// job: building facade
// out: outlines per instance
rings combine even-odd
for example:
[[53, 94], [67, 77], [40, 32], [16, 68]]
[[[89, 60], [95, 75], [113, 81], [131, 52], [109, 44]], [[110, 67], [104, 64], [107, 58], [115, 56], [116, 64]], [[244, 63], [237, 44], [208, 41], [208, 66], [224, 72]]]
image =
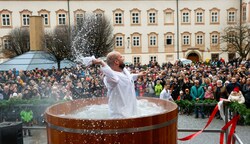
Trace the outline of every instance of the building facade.
[[0, 49], [8, 49], [8, 34], [10, 30], [16, 27], [29, 27], [29, 16], [36, 15], [44, 16], [44, 25], [45, 29], [52, 29], [56, 26], [61, 25], [73, 25], [84, 19], [84, 15], [92, 12], [98, 15], [106, 15], [111, 21], [114, 27], [115, 43], [115, 50], [121, 52], [124, 57], [126, 62], [147, 64], [151, 60], [163, 63], [168, 61], [173, 62], [179, 58], [187, 58], [196, 61], [203, 61], [207, 59], [223, 58], [227, 60], [235, 56], [235, 53], [224, 53], [219, 49], [226, 45], [220, 42], [220, 36], [226, 26], [239, 23], [241, 19], [245, 23], [250, 22], [250, 16], [249, 12], [250, 6], [249, 0], [242, 0], [242, 7], [241, 0], [151, 0], [64, 0], [0, 0]]

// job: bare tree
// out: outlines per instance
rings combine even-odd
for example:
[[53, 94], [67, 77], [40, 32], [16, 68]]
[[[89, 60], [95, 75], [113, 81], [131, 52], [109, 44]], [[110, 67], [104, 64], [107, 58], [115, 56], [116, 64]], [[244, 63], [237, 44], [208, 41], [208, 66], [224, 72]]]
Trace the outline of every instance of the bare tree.
[[60, 64], [62, 60], [66, 59], [70, 59], [71, 55], [71, 44], [69, 27], [66, 25], [64, 26], [58, 26], [53, 29], [53, 31], [49, 31], [45, 32], [44, 39], [44, 43], [45, 51], [49, 53], [50, 54], [47, 58], [55, 62], [57, 62], [58, 66], [58, 69], [60, 69]]
[[30, 44], [29, 29], [24, 27], [18, 27], [13, 29], [9, 32], [9, 34], [10, 46], [8, 50], [4, 51], [4, 53], [10, 53], [14, 54], [12, 56], [20, 55], [30, 50]]
[[240, 25], [235, 25], [225, 28], [224, 32], [221, 36], [221, 41], [222, 43], [226, 43], [226, 47], [222, 47], [221, 50], [224, 52], [237, 53], [239, 54], [241, 58], [246, 58], [250, 51], [250, 27], [247, 25], [242, 25], [238, 24]]
[[101, 57], [106, 56], [106, 54], [112, 51], [114, 46], [114, 43], [113, 28], [110, 22], [106, 16], [101, 16], [93, 14], [88, 14], [85, 18], [83, 22], [75, 26], [72, 33], [72, 38], [73, 40], [72, 45], [73, 55], [78, 56], [90, 56], [94, 55], [96, 57]]

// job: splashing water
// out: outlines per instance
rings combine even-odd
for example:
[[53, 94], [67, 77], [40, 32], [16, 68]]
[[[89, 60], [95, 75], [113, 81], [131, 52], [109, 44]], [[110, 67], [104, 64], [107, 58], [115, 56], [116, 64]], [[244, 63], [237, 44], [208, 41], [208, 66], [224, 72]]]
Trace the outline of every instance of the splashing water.
[[[90, 105], [83, 108], [74, 113], [66, 115], [59, 115], [62, 116], [68, 117], [72, 118], [89, 119], [112, 119], [109, 115], [108, 104], [102, 104], [100, 105]], [[155, 115], [167, 111], [162, 107], [157, 105], [157, 104], [150, 102], [147, 100], [138, 100], [137, 106], [138, 110], [138, 111], [137, 115], [132, 116], [132, 118], [147, 116], [151, 115]]]

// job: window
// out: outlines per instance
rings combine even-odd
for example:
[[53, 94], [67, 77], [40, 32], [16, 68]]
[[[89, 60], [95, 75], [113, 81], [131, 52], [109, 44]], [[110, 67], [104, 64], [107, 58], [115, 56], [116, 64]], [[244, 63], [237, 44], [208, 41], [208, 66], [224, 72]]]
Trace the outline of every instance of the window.
[[10, 15], [8, 14], [4, 14], [0, 15], [2, 16], [2, 26], [10, 26]]
[[185, 32], [181, 33], [182, 40], [181, 38], [182, 41], [182, 45], [185, 46], [183, 47], [191, 45], [191, 33], [187, 32]]
[[3, 42], [3, 48], [6, 49], [10, 49], [11, 48], [11, 44], [9, 43], [11, 43], [9, 39], [4, 39]]
[[157, 57], [155, 56], [150, 56], [150, 61], [155, 62], [157, 61]]
[[219, 24], [219, 14], [220, 10], [216, 8], [214, 8], [210, 10], [210, 24]]
[[43, 17], [44, 22], [44, 26], [48, 26], [46, 27], [50, 26], [50, 11], [48, 11], [44, 9], [43, 9], [39, 11], [38, 10], [38, 14]]
[[0, 27], [8, 27], [12, 26], [12, 20], [11, 22], [12, 18], [12, 12], [8, 10], [4, 9], [5, 10], [0, 11], [0, 19], [1, 17], [0, 21], [1, 23], [0, 22]]
[[183, 22], [182, 20], [183, 23], [188, 23], [189, 21], [189, 13], [184, 13], [182, 14], [182, 18]]
[[57, 25], [66, 25], [67, 23], [67, 11], [62, 9], [61, 9], [57, 11], [56, 10], [57, 18]]
[[134, 24], [138, 24], [139, 22], [139, 13], [132, 13], [132, 23]]
[[116, 47], [122, 47], [123, 45], [123, 37], [121, 36], [116, 36]]
[[49, 24], [48, 19], [48, 14], [41, 14], [42, 18], [43, 16], [44, 21], [44, 25], [48, 25]]
[[23, 14], [22, 16], [23, 24], [21, 25], [25, 26], [29, 26], [29, 16], [31, 15], [27, 14]]
[[136, 53], [140, 53], [141, 49], [139, 49], [137, 48], [141, 48], [142, 44], [141, 46], [141, 34], [137, 32], [136, 32], [132, 34], [131, 35], [131, 43], [132, 53], [135, 52]]
[[29, 18], [32, 14], [32, 12], [28, 10], [24, 9], [26, 10], [24, 10], [20, 12], [21, 18], [21, 22], [22, 26], [29, 26], [30, 20]]
[[153, 25], [157, 24], [157, 10], [155, 9], [149, 9], [148, 11], [147, 9], [148, 17], [148, 23], [149, 25]]
[[130, 11], [131, 13], [131, 25], [140, 25], [141, 21], [140, 23], [140, 15], [141, 11], [138, 9], [134, 9]]
[[66, 14], [59, 14], [58, 17], [58, 21], [59, 23], [57, 24], [61, 25], [65, 25], [66, 23]]
[[196, 17], [195, 18], [195, 23], [198, 24], [204, 24], [204, 14], [205, 10], [201, 8], [199, 8], [195, 10]]
[[149, 23], [152, 23], [150, 24], [155, 23], [156, 23], [156, 13], [149, 13]]
[[184, 24], [190, 24], [191, 20], [190, 22], [191, 10], [187, 8], [185, 8], [181, 10], [181, 23]]
[[214, 45], [218, 45], [218, 35], [216, 34], [212, 34], [211, 39], [211, 44]]
[[242, 21], [245, 22], [246, 22], [246, 6], [243, 6], [242, 9]]
[[158, 45], [157, 38], [158, 40], [158, 34], [154, 32], [152, 32], [148, 34], [148, 43], [149, 47], [157, 47]]
[[196, 13], [196, 19], [197, 17], [196, 21], [197, 20], [196, 22], [198, 23], [202, 23], [203, 21], [203, 13], [199, 12]]
[[138, 36], [133, 36], [133, 38], [132, 45], [136, 47], [140, 46], [140, 37]]
[[80, 13], [76, 14], [76, 24], [79, 25], [83, 23], [84, 19], [84, 14], [78, 14]]
[[211, 16], [212, 20], [212, 23], [214, 23], [218, 22], [218, 12], [212, 12]]
[[189, 45], [191, 43], [189, 42], [190, 36], [188, 35], [184, 35], [183, 38], [183, 45]]
[[92, 12], [96, 15], [97, 18], [102, 18], [103, 14], [104, 16], [104, 11], [100, 9], [97, 9]]
[[231, 24], [231, 23], [235, 23], [236, 21], [236, 13], [237, 9], [233, 8], [231, 8], [227, 10], [227, 22]]
[[115, 16], [115, 24], [122, 24], [122, 13], [116, 13]]
[[228, 22], [234, 22], [235, 20], [235, 12], [229, 12], [228, 15]]
[[140, 57], [134, 57], [133, 59], [134, 65], [141, 63], [140, 62]]
[[172, 45], [173, 43], [173, 39], [172, 35], [167, 35], [166, 40], [166, 45]]
[[203, 43], [203, 36], [202, 35], [198, 35], [196, 39], [198, 45], [202, 45]]
[[169, 47], [174, 45], [174, 33], [170, 32], [168, 32], [164, 34], [164, 46], [169, 48]]
[[199, 45], [204, 45], [204, 43], [205, 33], [204, 33], [200, 31], [196, 33], [195, 32], [196, 40], [196, 45], [201, 46]]
[[121, 9], [115, 9], [113, 12], [113, 17], [114, 25], [117, 26], [123, 26], [124, 22], [124, 17], [123, 19], [124, 15], [124, 11]]
[[78, 10], [74, 11], [74, 21], [75, 25], [81, 25], [83, 23], [85, 16], [85, 11], [81, 9], [76, 9]]
[[156, 46], [156, 36], [150, 36], [150, 46]]

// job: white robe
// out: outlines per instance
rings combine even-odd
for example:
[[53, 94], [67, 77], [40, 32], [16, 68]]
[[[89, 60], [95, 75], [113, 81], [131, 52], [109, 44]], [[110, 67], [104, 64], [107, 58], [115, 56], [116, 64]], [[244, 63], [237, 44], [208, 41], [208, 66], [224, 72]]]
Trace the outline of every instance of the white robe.
[[108, 90], [107, 95], [109, 97], [109, 101], [108, 103], [109, 107], [110, 115], [113, 118], [118, 118], [131, 117], [137, 114], [137, 101], [135, 91], [134, 82], [137, 78], [139, 74], [130, 74], [128, 70], [125, 67], [122, 72], [113, 71], [107, 64], [106, 66], [101, 68], [101, 70], [105, 75], [104, 79], [104, 83]]

